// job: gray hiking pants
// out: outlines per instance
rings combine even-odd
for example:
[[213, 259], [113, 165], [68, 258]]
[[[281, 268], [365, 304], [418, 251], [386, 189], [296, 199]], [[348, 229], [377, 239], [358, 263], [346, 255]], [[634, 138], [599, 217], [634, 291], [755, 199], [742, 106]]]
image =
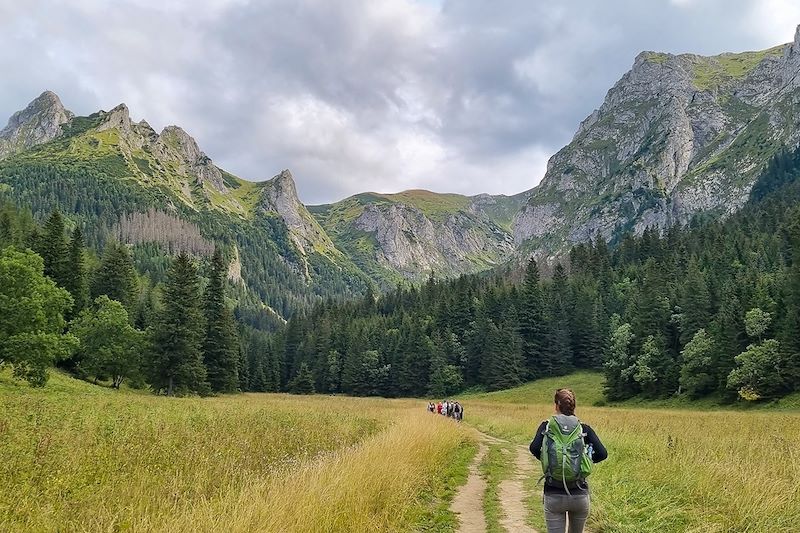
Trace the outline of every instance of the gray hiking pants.
[[569, 518], [569, 528], [568, 533], [582, 533], [584, 530], [584, 526], [589, 514], [590, 504], [590, 499], [589, 495], [578, 495], [544, 494], [544, 507], [546, 524], [548, 533], [565, 533], [567, 526], [567, 518]]

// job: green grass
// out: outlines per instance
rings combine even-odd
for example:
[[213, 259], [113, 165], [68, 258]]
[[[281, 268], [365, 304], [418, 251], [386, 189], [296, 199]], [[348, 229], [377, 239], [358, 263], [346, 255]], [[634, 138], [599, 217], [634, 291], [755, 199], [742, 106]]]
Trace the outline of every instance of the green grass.
[[464, 479], [475, 449], [474, 438], [461, 426], [424, 412], [417, 401], [316, 396], [302, 397], [278, 394], [249, 394], [211, 398], [168, 398], [96, 386], [54, 372], [46, 388], [36, 389], [13, 380], [6, 370], [0, 374], [0, 518], [0, 531], [257, 531], [406, 531], [413, 528], [430, 531], [454, 531], [457, 519], [449, 512], [449, 501]]
[[[622, 532], [660, 532], [791, 531], [800, 512], [800, 457], [795, 443], [800, 439], [800, 413], [790, 410], [800, 402], [800, 394], [792, 395], [775, 405], [763, 404], [753, 407], [728, 406], [724, 408], [714, 399], [695, 402], [680, 398], [656, 402], [633, 400], [621, 406], [594, 407], [584, 399], [598, 398], [602, 379], [599, 374], [580, 373], [560, 378], [541, 380], [509, 391], [469, 395], [463, 399], [466, 409], [466, 421], [483, 432], [523, 445], [529, 444], [539, 423], [552, 413], [552, 393], [557, 386], [570, 386], [576, 390], [579, 417], [595, 429], [609, 450], [609, 460], [597, 465], [590, 479], [593, 492], [593, 508], [590, 520], [592, 530]], [[532, 492], [526, 504], [533, 511], [529, 518], [534, 526], [542, 528], [540, 492], [532, 479], [524, 484]], [[765, 438], [770, 444], [771, 453], [764, 454]]]
[[559, 388], [571, 388], [575, 393], [580, 405], [592, 405], [597, 402], [603, 400], [602, 387], [604, 378], [601, 373], [582, 371], [570, 374], [566, 376], [545, 378], [511, 389], [487, 393], [474, 394], [467, 397], [471, 400], [499, 402], [514, 404], [542, 404], [553, 401], [555, 391]]
[[457, 531], [458, 527], [458, 520], [456, 516], [450, 509], [450, 505], [460, 486], [466, 483], [469, 472], [469, 466], [477, 450], [476, 444], [466, 438], [441, 467], [435, 475], [433, 483], [421, 493], [419, 505], [410, 511], [409, 522], [414, 524], [414, 531], [443, 533]]
[[737, 53], [728, 53], [715, 56], [702, 58], [695, 64], [693, 82], [698, 89], [705, 90], [714, 90], [728, 81], [746, 77], [766, 56], [782, 54], [784, 46], [780, 45], [766, 50]]
[[512, 450], [509, 445], [491, 444], [479, 467], [479, 471], [486, 481], [486, 490], [484, 494], [483, 503], [484, 514], [488, 533], [501, 533], [504, 531], [499, 520], [503, 519], [502, 507], [499, 497], [499, 489], [500, 483], [511, 475], [512, 469]]

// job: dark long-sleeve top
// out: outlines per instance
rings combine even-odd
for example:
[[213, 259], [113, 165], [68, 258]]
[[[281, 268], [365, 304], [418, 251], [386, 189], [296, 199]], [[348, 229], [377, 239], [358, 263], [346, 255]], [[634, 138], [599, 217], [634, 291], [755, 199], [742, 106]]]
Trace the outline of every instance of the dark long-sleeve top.
[[[584, 444], [592, 446], [592, 462], [598, 463], [606, 459], [608, 454], [606, 449], [593, 429], [585, 423], [581, 423], [584, 435]], [[541, 460], [541, 451], [548, 420], [544, 420], [539, 426], [535, 436], [529, 447], [532, 454], [539, 460]], [[544, 487], [545, 494], [568, 494], [563, 486], [555, 485], [550, 485], [545, 482]], [[575, 495], [581, 495], [588, 494], [588, 485], [570, 488], [569, 493]]]

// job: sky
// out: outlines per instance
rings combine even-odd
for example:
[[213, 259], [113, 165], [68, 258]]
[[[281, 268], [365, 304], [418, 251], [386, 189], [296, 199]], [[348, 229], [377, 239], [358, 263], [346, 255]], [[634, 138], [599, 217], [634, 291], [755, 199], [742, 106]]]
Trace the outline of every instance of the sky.
[[308, 204], [332, 202], [363, 191], [394, 192], [418, 187], [439, 192], [514, 194], [534, 187], [544, 175], [548, 158], [570, 141], [580, 121], [601, 105], [606, 92], [630, 67], [640, 50], [706, 54], [763, 49], [792, 40], [800, 18], [800, 1], [791, 0], [363, 0], [0, 0], [0, 72], [0, 122], [47, 89], [56, 92], [69, 110], [84, 115], [125, 102], [135, 120], [146, 119], [156, 130], [173, 123], [187, 130], [217, 165], [243, 178], [260, 182], [287, 168], [293, 172], [301, 200]]

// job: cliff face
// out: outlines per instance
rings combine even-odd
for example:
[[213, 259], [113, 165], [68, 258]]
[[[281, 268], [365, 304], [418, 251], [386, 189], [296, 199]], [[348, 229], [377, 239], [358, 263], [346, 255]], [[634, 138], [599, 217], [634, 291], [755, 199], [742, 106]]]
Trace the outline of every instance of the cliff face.
[[355, 260], [359, 266], [380, 281], [391, 283], [404, 279], [420, 279], [430, 275], [449, 276], [484, 270], [503, 263], [514, 253], [513, 239], [509, 230], [510, 218], [508, 214], [521, 200], [511, 197], [492, 197], [485, 195], [470, 197], [453, 194], [440, 194], [419, 190], [393, 194], [364, 193], [330, 205], [311, 207], [312, 212], [338, 248]]
[[746, 200], [753, 181], [770, 156], [782, 146], [798, 144], [800, 129], [795, 109], [800, 99], [800, 29], [793, 43], [762, 51], [706, 57], [688, 54], [679, 55], [645, 52], [638, 55], [631, 70], [609, 91], [602, 105], [581, 123], [572, 141], [550, 159], [546, 175], [515, 219], [513, 229], [515, 242], [542, 252], [552, 252], [599, 235], [609, 241], [628, 229], [640, 233], [649, 226], [664, 228], [688, 222], [696, 213], [711, 212], [723, 215], [737, 210]]
[[45, 91], [24, 109], [15, 113], [9, 120], [7, 125], [0, 133], [0, 158], [17, 153], [37, 145], [50, 141], [62, 133], [62, 126], [74, 116], [71, 112], [65, 109], [57, 95], [50, 91]]

